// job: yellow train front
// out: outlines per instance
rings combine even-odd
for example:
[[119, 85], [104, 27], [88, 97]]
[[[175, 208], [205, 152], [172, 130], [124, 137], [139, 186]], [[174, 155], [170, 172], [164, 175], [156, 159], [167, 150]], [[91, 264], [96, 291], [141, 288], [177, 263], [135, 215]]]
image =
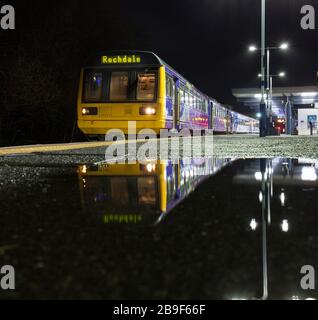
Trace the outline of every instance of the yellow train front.
[[105, 139], [105, 135], [109, 129], [120, 129], [124, 134], [128, 134], [128, 121], [135, 121], [137, 133], [142, 129], [153, 129], [157, 135], [161, 129], [208, 129], [211, 125], [209, 115], [211, 109], [209, 98], [203, 94], [153, 53], [136, 51], [125, 51], [99, 55], [97, 61], [92, 61], [82, 70], [78, 98], [78, 127], [87, 137]]

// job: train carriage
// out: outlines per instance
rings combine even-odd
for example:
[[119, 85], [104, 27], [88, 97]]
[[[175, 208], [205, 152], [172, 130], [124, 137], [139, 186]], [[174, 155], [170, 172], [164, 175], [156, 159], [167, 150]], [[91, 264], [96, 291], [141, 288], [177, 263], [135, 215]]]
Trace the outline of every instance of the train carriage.
[[153, 53], [134, 51], [132, 52], [120, 52], [101, 55], [98, 62], [93, 62], [82, 70], [78, 102], [78, 125], [85, 135], [92, 136], [104, 136], [109, 129], [119, 129], [128, 134], [128, 121], [136, 121], [137, 131], [150, 128], [159, 134], [161, 129], [180, 129], [184, 128], [195, 129], [208, 129], [209, 111], [209, 99], [185, 79]]
[[78, 100], [78, 127], [87, 137], [104, 139], [107, 132], [112, 129], [120, 129], [124, 134], [128, 134], [128, 121], [135, 121], [137, 133], [144, 129], [152, 129], [156, 134], [160, 134], [160, 129], [174, 129], [178, 130], [186, 128], [191, 130], [198, 129], [204, 130], [211, 129], [220, 133], [248, 133], [253, 132], [252, 121], [250, 121], [250, 127], [241, 125], [232, 119], [240, 119], [240, 116], [234, 117], [230, 110], [215, 100], [205, 95], [155, 54], [150, 52], [136, 51], [117, 51], [99, 55], [97, 61], [91, 61], [83, 68], [81, 73]]

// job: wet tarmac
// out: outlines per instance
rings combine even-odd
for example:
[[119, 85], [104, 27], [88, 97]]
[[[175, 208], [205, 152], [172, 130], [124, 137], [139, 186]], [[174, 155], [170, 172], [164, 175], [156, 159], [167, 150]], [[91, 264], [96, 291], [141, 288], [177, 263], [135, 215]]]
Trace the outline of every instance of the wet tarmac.
[[0, 265], [14, 265], [16, 273], [16, 291], [0, 291], [0, 299], [192, 299], [297, 299], [318, 298], [317, 290], [303, 290], [300, 285], [301, 275], [300, 270], [303, 265], [311, 265], [318, 269], [318, 210], [318, 160], [277, 158], [244, 160], [227, 158], [209, 158], [203, 159], [181, 160], [175, 164], [170, 162], [123, 165], [87, 164], [74, 167], [26, 167], [0, 166], [0, 225]]

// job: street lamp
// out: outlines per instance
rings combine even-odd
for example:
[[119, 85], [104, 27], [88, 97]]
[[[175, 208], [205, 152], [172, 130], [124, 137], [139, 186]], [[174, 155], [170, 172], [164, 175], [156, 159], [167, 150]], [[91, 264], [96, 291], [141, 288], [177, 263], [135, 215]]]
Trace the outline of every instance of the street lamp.
[[249, 45], [249, 50], [250, 52], [254, 52], [258, 50], [258, 48], [256, 46], [252, 45], [250, 47]]
[[[262, 97], [265, 95], [265, 69], [264, 65], [265, 55], [265, 50], [267, 54], [267, 71], [266, 82], [267, 104], [267, 109], [265, 104], [266, 122], [266, 133], [268, 133], [269, 127], [271, 121], [269, 116], [271, 113], [271, 105], [272, 83], [272, 79], [270, 75], [270, 50], [286, 50], [289, 48], [289, 44], [285, 42], [278, 46], [265, 47], [265, 33], [264, 35], [265, 29], [265, 21], [264, 12], [262, 11], [262, 48], [259, 48], [254, 45], [249, 46], [249, 51], [254, 52], [260, 50], [262, 51], [262, 58], [261, 56], [262, 65], [261, 67], [262, 73], [258, 76], [263, 79], [261, 80], [262, 88]], [[262, 98], [261, 103], [261, 109], [264, 107], [265, 102]], [[278, 76], [280, 77], [284, 77], [285, 73], [281, 72]], [[265, 2], [264, 4], [264, 9], [262, 5], [262, 10], [265, 10]], [[262, 115], [264, 112], [261, 110]], [[263, 127], [265, 126], [263, 123]], [[261, 0], [264, 1], [266, 0]]]
[[287, 43], [282, 43], [280, 47], [280, 49], [285, 50], [287, 50], [289, 48], [289, 44]]

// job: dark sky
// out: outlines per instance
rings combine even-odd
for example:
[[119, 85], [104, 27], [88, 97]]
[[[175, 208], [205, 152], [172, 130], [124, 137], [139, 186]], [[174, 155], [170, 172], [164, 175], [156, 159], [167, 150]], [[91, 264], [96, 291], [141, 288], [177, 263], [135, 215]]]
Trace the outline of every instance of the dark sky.
[[[77, 31], [82, 52], [86, 54], [109, 49], [130, 49], [149, 50], [156, 53], [204, 92], [224, 103], [232, 104], [236, 103], [231, 95], [231, 88], [258, 86], [259, 55], [247, 53], [247, 48], [250, 43], [260, 44], [260, 0], [151, 0], [100, 0], [78, 1], [71, 0], [59, 1], [39, 1], [31, 0], [17, 6], [17, 31], [21, 41], [32, 30], [44, 35], [49, 29], [61, 34], [61, 47], [66, 36], [71, 38], [74, 31], [65, 35], [63, 30], [71, 24]], [[272, 53], [272, 73], [285, 70], [289, 76], [284, 80], [276, 80], [276, 85], [284, 86], [316, 84], [316, 72], [318, 68], [318, 29], [314, 31], [305, 31], [300, 28], [300, 10], [303, 5], [312, 4], [316, 9], [318, 17], [318, 0], [267, 0], [267, 11], [268, 25], [267, 32], [269, 45], [276, 45], [283, 41], [288, 41], [291, 46], [290, 51]], [[58, 36], [55, 41], [60, 42]]]

